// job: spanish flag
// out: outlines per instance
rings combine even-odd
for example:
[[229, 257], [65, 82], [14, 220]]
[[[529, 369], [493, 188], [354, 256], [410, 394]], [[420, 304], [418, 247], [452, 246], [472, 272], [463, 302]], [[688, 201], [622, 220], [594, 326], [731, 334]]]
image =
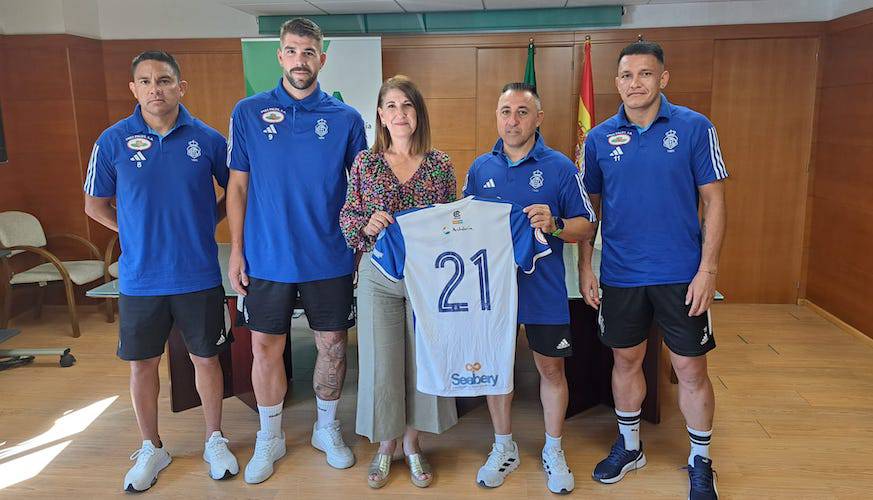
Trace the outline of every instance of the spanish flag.
[[594, 96], [593, 81], [590, 54], [591, 43], [589, 38], [584, 43], [584, 56], [583, 69], [580, 83], [579, 98], [579, 106], [577, 124], [577, 140], [574, 158], [577, 167], [581, 172], [584, 168], [584, 142], [588, 133], [594, 125]]

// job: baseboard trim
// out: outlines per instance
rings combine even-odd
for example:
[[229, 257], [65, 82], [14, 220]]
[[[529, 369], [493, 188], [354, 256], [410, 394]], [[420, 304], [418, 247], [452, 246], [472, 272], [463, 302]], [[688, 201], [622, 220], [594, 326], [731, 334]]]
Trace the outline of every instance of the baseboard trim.
[[864, 341], [873, 348], [873, 339], [826, 310], [807, 299], [798, 299], [796, 303], [800, 306], [805, 306], [817, 314], [841, 329]]

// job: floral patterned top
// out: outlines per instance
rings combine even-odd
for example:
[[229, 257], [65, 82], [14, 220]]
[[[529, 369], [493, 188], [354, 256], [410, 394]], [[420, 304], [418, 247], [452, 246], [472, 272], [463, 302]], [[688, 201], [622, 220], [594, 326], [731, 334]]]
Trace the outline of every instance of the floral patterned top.
[[349, 247], [361, 251], [371, 251], [375, 243], [375, 237], [366, 236], [363, 231], [373, 213], [379, 209], [389, 213], [439, 203], [455, 202], [457, 186], [454, 169], [449, 156], [445, 153], [436, 149], [432, 149], [424, 155], [422, 163], [410, 179], [401, 184], [382, 153], [374, 153], [370, 150], [361, 151], [356, 157], [351, 168], [346, 200], [340, 214], [340, 226]]

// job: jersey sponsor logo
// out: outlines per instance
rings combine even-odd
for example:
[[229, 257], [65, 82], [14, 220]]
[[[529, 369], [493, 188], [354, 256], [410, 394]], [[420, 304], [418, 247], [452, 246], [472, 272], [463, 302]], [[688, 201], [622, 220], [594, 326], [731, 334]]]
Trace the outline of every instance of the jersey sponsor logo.
[[152, 146], [152, 142], [147, 136], [143, 135], [137, 135], [126, 138], [126, 144], [129, 149], [136, 151], [143, 151], [148, 149]]
[[676, 131], [671, 129], [666, 132], [663, 141], [663, 145], [667, 150], [668, 152], [672, 153], [678, 145], [679, 141], [678, 136]]
[[190, 157], [192, 161], [197, 162], [202, 153], [199, 143], [195, 140], [190, 140], [188, 144], [186, 151], [187, 155]]
[[278, 108], [268, 108], [261, 111], [261, 119], [265, 122], [271, 124], [276, 124], [280, 123], [285, 120], [285, 115], [284, 111]]
[[142, 152], [143, 151], [137, 151], [130, 159], [131, 162], [135, 162], [137, 168], [141, 168], [142, 166], [142, 162], [147, 160], [147, 159]]
[[456, 372], [451, 374], [451, 384], [456, 387], [461, 386], [496, 386], [499, 376], [495, 374], [493, 375], [488, 374], [484, 375], [480, 375], [475, 372], [481, 371], [482, 365], [478, 362], [466, 363], [465, 370], [471, 373], [468, 377]]
[[317, 122], [314, 130], [319, 139], [323, 140], [329, 131], [328, 125], [326, 119], [320, 118]]
[[534, 170], [529, 180], [529, 184], [534, 191], [537, 191], [543, 186], [544, 182], [543, 172], [540, 170]]
[[631, 140], [631, 135], [626, 132], [616, 132], [608, 135], [608, 142], [610, 145], [617, 146], [623, 145], [629, 143]]
[[452, 218], [451, 225], [443, 226], [442, 231], [444, 235], [448, 235], [452, 232], [468, 231], [474, 229], [465, 224], [462, 218], [462, 214], [460, 210], [455, 210], [452, 214]]
[[610, 155], [613, 159], [615, 163], [616, 162], [620, 161], [622, 156], [624, 153], [620, 146], [616, 146], [616, 147], [610, 154]]
[[263, 131], [263, 133], [267, 136], [268, 140], [272, 140], [277, 133], [278, 133], [276, 128], [274, 124], [269, 124]]

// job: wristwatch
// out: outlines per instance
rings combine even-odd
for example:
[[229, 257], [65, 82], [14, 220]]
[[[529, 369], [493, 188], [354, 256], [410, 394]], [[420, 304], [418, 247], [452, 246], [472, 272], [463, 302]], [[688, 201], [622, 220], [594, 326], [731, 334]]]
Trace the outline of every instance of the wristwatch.
[[551, 233], [550, 234], [555, 237], [559, 237], [559, 235], [563, 232], [565, 225], [564, 227], [564, 222], [562, 218], [558, 217], [553, 217], [554, 222], [556, 229]]

